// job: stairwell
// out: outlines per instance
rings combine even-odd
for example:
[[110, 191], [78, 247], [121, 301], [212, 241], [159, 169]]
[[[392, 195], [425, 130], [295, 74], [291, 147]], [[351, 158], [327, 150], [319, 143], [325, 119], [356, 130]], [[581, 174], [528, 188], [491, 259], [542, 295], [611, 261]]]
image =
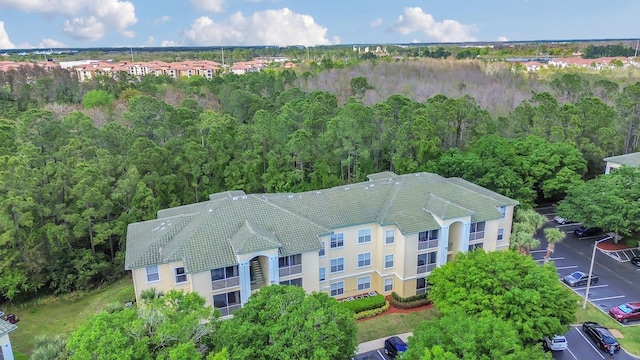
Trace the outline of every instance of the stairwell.
[[257, 258], [255, 258], [250, 261], [251, 279], [251, 289], [256, 290], [264, 286], [265, 282], [260, 263]]

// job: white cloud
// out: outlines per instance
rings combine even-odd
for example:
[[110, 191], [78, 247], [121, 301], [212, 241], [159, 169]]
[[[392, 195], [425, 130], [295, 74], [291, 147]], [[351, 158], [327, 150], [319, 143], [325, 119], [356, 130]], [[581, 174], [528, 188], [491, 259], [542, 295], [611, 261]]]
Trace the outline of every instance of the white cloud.
[[225, 0], [191, 0], [191, 4], [192, 3], [196, 9], [209, 12], [220, 13], [224, 12], [224, 7], [223, 7]]
[[134, 38], [135, 36], [135, 32], [133, 31], [122, 31], [121, 34], [123, 37], [128, 38]]
[[189, 29], [184, 32], [185, 42], [191, 45], [274, 45], [278, 46], [295, 45], [313, 46], [318, 45], [328, 45], [332, 43], [326, 38], [327, 29], [315, 23], [312, 16], [295, 13], [286, 8], [278, 10], [268, 10], [254, 13], [246, 17], [240, 12], [233, 14], [221, 23], [217, 23], [208, 17], [203, 16], [195, 20]]
[[67, 34], [69, 37], [80, 40], [86, 40], [95, 41], [101, 38], [104, 34], [104, 24], [93, 16], [88, 18], [75, 18], [70, 21], [66, 20], [63, 26], [63, 32]]
[[154, 22], [156, 26], [158, 26], [170, 21], [172, 19], [168, 16], [166, 15], [155, 19]]
[[423, 32], [426, 36], [426, 40], [445, 42], [453, 42], [474, 41], [477, 39], [470, 34], [477, 31], [476, 25], [465, 25], [453, 20], [444, 20], [438, 23], [431, 14], [425, 12], [419, 7], [405, 7], [404, 12], [392, 26], [389, 31], [406, 35], [416, 32]]
[[68, 46], [59, 41], [52, 39], [48, 38], [44, 38], [37, 47], [42, 48], [64, 48]]
[[372, 28], [379, 27], [382, 23], [383, 22], [382, 18], [378, 18], [369, 23]]
[[[103, 36], [105, 27], [110, 30], [121, 32], [125, 30], [136, 23], [135, 7], [132, 2], [119, 0], [8, 0], [0, 0], [0, 7], [11, 8], [27, 12], [39, 13], [52, 16], [59, 15], [68, 17], [63, 26], [63, 31], [73, 38], [96, 40]], [[94, 30], [97, 23], [102, 24], [102, 31], [100, 36], [84, 34], [75, 34], [68, 32], [73, 28], [86, 29], [86, 25], [76, 25], [78, 19], [85, 23], [91, 19]]]
[[164, 47], [173, 47], [178, 46], [178, 44], [171, 40], [165, 40], [161, 42], [161, 46]]
[[505, 42], [510, 40], [506, 37], [504, 36], [499, 36], [497, 39], [497, 41]]
[[149, 36], [146, 43], [147, 46], [153, 46], [155, 43], [155, 38], [153, 36]]
[[7, 33], [4, 27], [4, 22], [0, 20], [0, 49], [14, 49], [15, 45], [11, 42]]

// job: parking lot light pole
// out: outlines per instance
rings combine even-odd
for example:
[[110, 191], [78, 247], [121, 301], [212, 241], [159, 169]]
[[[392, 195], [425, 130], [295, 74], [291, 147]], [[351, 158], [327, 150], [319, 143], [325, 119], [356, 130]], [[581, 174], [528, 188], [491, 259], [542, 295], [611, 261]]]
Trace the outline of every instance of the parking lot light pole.
[[591, 282], [595, 257], [597, 248], [597, 245], [601, 242], [612, 239], [610, 238], [612, 237], [608, 236], [604, 238], [596, 241], [595, 241], [592, 254], [590, 266], [588, 276], [587, 286], [586, 288], [585, 295], [583, 303], [583, 309], [586, 309]]

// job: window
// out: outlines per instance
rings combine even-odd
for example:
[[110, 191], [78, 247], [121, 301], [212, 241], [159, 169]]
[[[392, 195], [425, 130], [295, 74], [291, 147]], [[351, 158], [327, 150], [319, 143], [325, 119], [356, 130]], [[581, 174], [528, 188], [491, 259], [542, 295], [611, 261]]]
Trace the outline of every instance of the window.
[[326, 254], [326, 243], [327, 242], [323, 241], [321, 243], [322, 248], [319, 251], [319, 255], [320, 257], [324, 257]]
[[294, 274], [298, 274], [302, 272], [302, 268], [301, 261], [302, 263], [301, 254], [297, 254], [295, 255], [285, 256], [279, 258], [279, 276], [281, 277], [288, 276]]
[[339, 282], [330, 284], [330, 295], [332, 296], [336, 296], [344, 294], [344, 282]]
[[429, 252], [431, 253], [422, 254], [418, 255], [417, 260], [418, 265], [417, 268], [417, 272], [418, 274], [431, 271], [435, 268], [436, 264], [437, 256], [437, 252]]
[[187, 275], [185, 271], [184, 267], [179, 267], [174, 269], [175, 277], [175, 283], [178, 284], [187, 282]]
[[365, 253], [361, 254], [358, 254], [358, 267], [363, 267], [370, 266], [371, 264], [371, 254], [369, 253]]
[[470, 224], [470, 233], [469, 240], [472, 241], [482, 239], [484, 238], [485, 224], [485, 222], [477, 222], [479, 223], [474, 223]]
[[331, 267], [330, 272], [333, 273], [344, 271], [344, 258], [338, 258], [336, 259], [331, 259]]
[[358, 278], [357, 283], [358, 281], [358, 291], [360, 291], [368, 289], [371, 287], [371, 280], [370, 276], [364, 276], [366, 277], [362, 277]]
[[422, 294], [426, 293], [429, 289], [430, 285], [428, 282], [426, 277], [424, 278], [420, 278], [416, 280], [416, 294]]
[[393, 278], [385, 278], [384, 281], [384, 291], [387, 292], [393, 291]]
[[320, 268], [319, 269], [319, 281], [321, 282], [326, 281], [326, 268], [322, 267]]
[[498, 231], [497, 235], [497, 239], [498, 241], [502, 241], [503, 239], [504, 234], [504, 230], [503, 228], [499, 228]]
[[337, 234], [332, 234], [330, 240], [330, 247], [333, 248], [339, 248], [344, 246], [344, 235], [343, 233], [339, 233]]
[[499, 210], [501, 214], [501, 219], [505, 219], [506, 217], [506, 206], [501, 206], [499, 209]]
[[395, 231], [393, 230], [386, 230], [385, 233], [385, 244], [393, 244], [395, 241]]
[[147, 282], [155, 282], [160, 280], [158, 267], [157, 265], [153, 265], [151, 266], [147, 266], [146, 268], [146, 272]]
[[371, 228], [367, 229], [358, 230], [358, 242], [359, 244], [372, 242], [371, 241]]
[[211, 270], [212, 289], [215, 290], [233, 286], [239, 285], [239, 274], [238, 265], [233, 265], [235, 266], [230, 266]]
[[296, 254], [298, 255], [294, 255], [282, 257], [279, 258], [279, 266], [280, 268], [293, 266], [302, 264], [301, 263], [301, 254]]
[[230, 315], [232, 312], [241, 307], [240, 293], [241, 292], [237, 291], [227, 293], [215, 295], [213, 297], [213, 301], [214, 307], [220, 311], [223, 316]]
[[281, 286], [282, 285], [286, 285], [302, 287], [302, 278], [298, 278], [296, 279], [280, 281]]
[[437, 248], [438, 244], [438, 229], [433, 230], [420, 232], [419, 231], [418, 238], [418, 250], [421, 250], [433, 248]]
[[481, 242], [477, 242], [479, 243], [470, 244], [468, 248], [469, 253], [470, 252], [473, 251], [477, 249], [482, 249], [483, 247], [483, 243]]
[[385, 259], [385, 266], [384, 264], [385, 269], [390, 268], [392, 268], [394, 265], [394, 255], [392, 254], [387, 254], [389, 255], [385, 255], [384, 261]]

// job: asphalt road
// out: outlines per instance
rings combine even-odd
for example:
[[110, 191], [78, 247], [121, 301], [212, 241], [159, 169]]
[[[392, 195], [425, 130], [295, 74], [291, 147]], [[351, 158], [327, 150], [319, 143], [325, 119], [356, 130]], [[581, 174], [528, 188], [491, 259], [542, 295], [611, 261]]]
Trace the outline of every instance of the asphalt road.
[[[565, 335], [567, 339], [568, 347], [567, 349], [563, 351], [553, 352], [553, 358], [556, 360], [596, 360], [609, 359], [609, 353], [599, 349], [589, 337], [584, 333], [580, 327], [574, 327]], [[613, 358], [616, 360], [634, 360], [637, 359], [621, 350], [615, 354]]]

